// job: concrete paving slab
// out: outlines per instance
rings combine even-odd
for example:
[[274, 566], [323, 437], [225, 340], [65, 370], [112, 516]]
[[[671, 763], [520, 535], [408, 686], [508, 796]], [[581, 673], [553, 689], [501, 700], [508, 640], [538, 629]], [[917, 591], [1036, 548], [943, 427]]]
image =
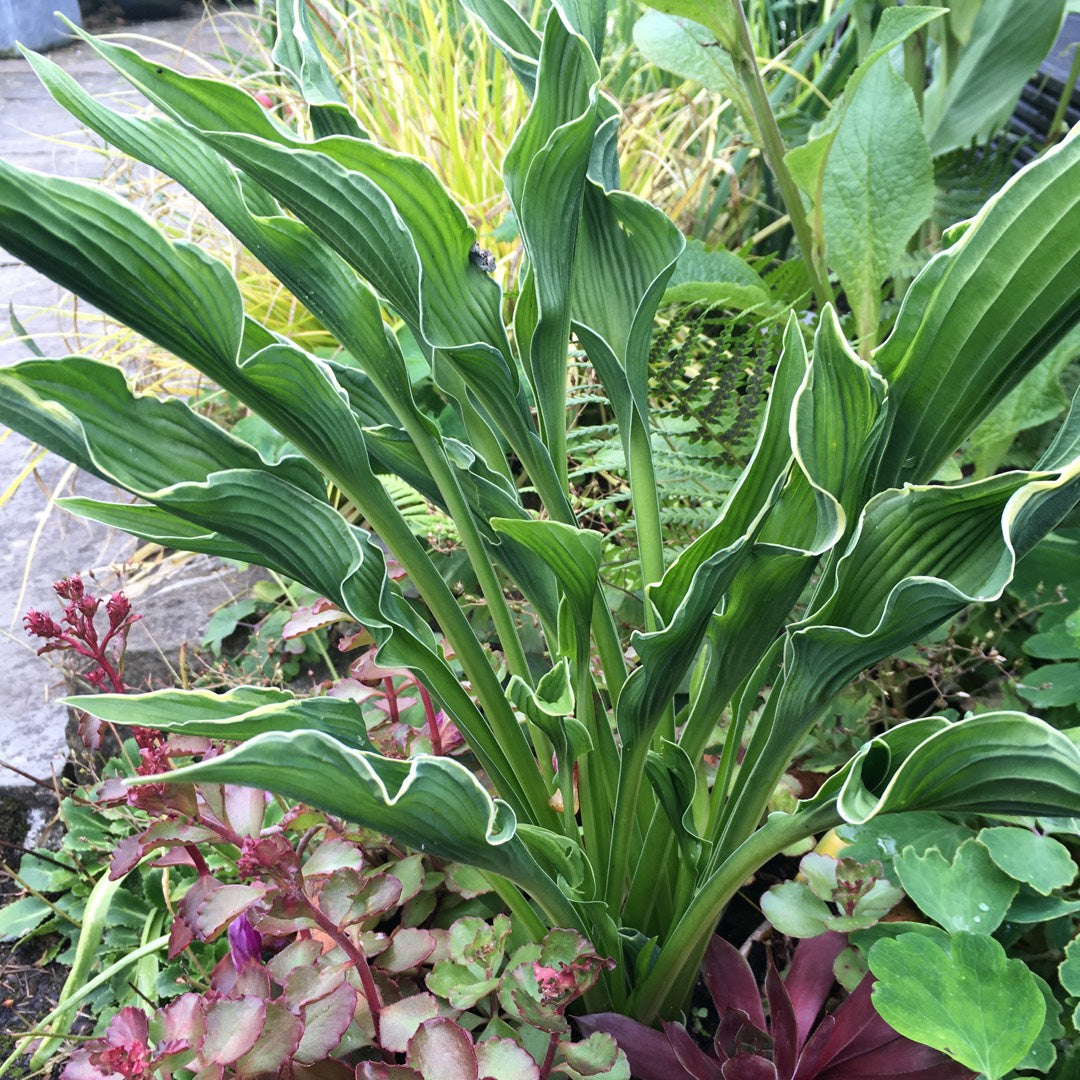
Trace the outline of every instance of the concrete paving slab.
[[[52, 771], [61, 768], [66, 755], [66, 710], [55, 700], [64, 693], [63, 674], [40, 659], [21, 629], [22, 614], [31, 606], [56, 612], [50, 583], [73, 572], [96, 571], [104, 589], [113, 588], [135, 546], [129, 538], [75, 518], [51, 506], [51, 495], [75, 492], [109, 499], [116, 493], [95, 478], [75, 473], [63, 461], [47, 455], [23, 484], [0, 505], [0, 668], [7, 687], [0, 703], [0, 757], [27, 774], [48, 779]], [[12, 163], [58, 175], [97, 180], [106, 164], [97, 138], [79, 129], [77, 123], [47, 95], [23, 58], [0, 59], [0, 156]], [[0, 250], [0, 365], [30, 357], [28, 345], [8, 334], [8, 304], [34, 340], [50, 356], [82, 351], [77, 330], [91, 320], [94, 312], [82, 304], [76, 311], [57, 286]], [[222, 56], [226, 48], [242, 49], [246, 39], [240, 29], [254, 17], [251, 8], [217, 14], [211, 21], [194, 17], [135, 24], [112, 36], [187, 72], [205, 69], [207, 56]], [[84, 43], [53, 52], [51, 57], [94, 93], [118, 101], [136, 101], [137, 95]], [[25, 439], [0, 427], [0, 500], [11, 482], [36, 459], [35, 451]], [[10, 774], [0, 776], [0, 787], [30, 782]], [[228, 588], [221, 585], [206, 606], [225, 600]], [[167, 640], [168, 635], [148, 622], [146, 629]]]

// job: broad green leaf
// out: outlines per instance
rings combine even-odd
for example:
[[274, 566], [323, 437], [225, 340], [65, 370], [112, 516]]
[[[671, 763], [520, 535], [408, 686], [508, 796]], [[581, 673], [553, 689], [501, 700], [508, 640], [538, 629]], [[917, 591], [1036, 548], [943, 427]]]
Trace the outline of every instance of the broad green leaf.
[[1076, 705], [1080, 700], [1080, 661], [1067, 662], [1047, 665], [1036, 668], [1016, 685], [1017, 693], [1027, 701], [1039, 708], [1066, 707]]
[[[823, 221], [825, 172], [830, 160], [832, 145], [844, 123], [847, 111], [858, 98], [864, 79], [881, 64], [890, 64], [884, 58], [908, 37], [941, 15], [945, 9], [904, 4], [900, 7], [888, 7], [883, 11], [866, 55], [846, 82], [843, 93], [833, 104], [827, 116], [813, 128], [806, 142], [788, 152], [785, 159], [793, 177], [814, 204], [815, 232], [820, 241], [826, 237], [826, 226]], [[863, 152], [858, 140], [859, 131], [850, 129], [845, 140], [850, 146], [853, 139], [857, 155]], [[895, 187], [889, 193], [889, 197], [898, 197]], [[883, 212], [889, 213], [889, 207], [886, 201]]]
[[700, 240], [690, 239], [678, 260], [663, 297], [663, 303], [719, 304], [725, 308], [750, 309], [767, 313], [779, 310], [780, 306], [772, 297], [769, 288], [759, 274], [750, 267], [746, 261], [734, 253], [725, 249], [708, 250]]
[[[543, 875], [516, 834], [517, 824], [509, 805], [490, 796], [467, 767], [449, 758], [421, 755], [404, 762], [348, 747], [322, 732], [264, 733], [221, 755], [170, 772], [169, 782], [233, 783], [262, 788], [299, 800], [392, 837], [412, 848], [486, 869], [544, 893]], [[431, 828], [432, 821], [439, 821], [439, 829]]]
[[894, 865], [901, 884], [914, 903], [927, 915], [951, 932], [962, 931], [989, 935], [1000, 926], [1018, 889], [1017, 882], [994, 864], [986, 847], [974, 838], [962, 844], [951, 863], [933, 847], [920, 856], [908, 848], [895, 856]]
[[736, 103], [743, 118], [752, 121], [753, 114], [737, 76], [729, 54], [725, 49], [716, 46], [716, 35], [698, 20], [674, 17], [654, 10], [646, 12], [635, 24], [633, 34], [635, 44], [645, 58], [657, 66], [679, 76], [699, 83], [708, 90]]
[[763, 915], [780, 933], [797, 938], [812, 938], [826, 931], [825, 922], [833, 913], [826, 903], [813, 894], [805, 884], [795, 881], [787, 881], [771, 888], [762, 895], [760, 902]]
[[650, 0], [649, 7], [666, 15], [692, 20], [706, 27], [713, 40], [729, 51], [733, 49], [737, 40], [735, 17], [727, 5], [709, 0]]
[[1006, 123], [1027, 80], [1034, 74], [1054, 43], [1066, 8], [1066, 0], [1031, 0], [1019, 6], [1010, 0], [983, 0], [972, 25], [963, 27], [968, 39], [959, 52], [952, 72], [938, 71], [926, 92], [925, 121], [931, 148], [935, 156], [953, 149], [987, 141]]
[[1043, 1027], [1047, 1006], [1033, 975], [1021, 960], [1008, 959], [1001, 944], [982, 934], [957, 933], [950, 940], [948, 952], [921, 934], [904, 934], [894, 940], [878, 941], [869, 952], [869, 966], [877, 980], [873, 992], [873, 1004], [883, 1019], [904, 1036], [937, 1048], [972, 1069], [985, 1074], [991, 1080], [999, 1080], [1026, 1056]]
[[8, 941], [15, 940], [34, 930], [54, 913], [51, 907], [33, 895], [6, 903], [0, 910], [0, 941]]
[[276, 7], [277, 23], [277, 36], [271, 57], [278, 69], [290, 75], [310, 109], [310, 119], [316, 139], [333, 133], [363, 138], [367, 136], [347, 107], [311, 34], [311, 28], [305, 0], [278, 0]]
[[181, 733], [228, 740], [244, 740], [265, 732], [308, 730], [320, 731], [353, 748], [371, 750], [362, 713], [356, 704], [346, 700], [327, 697], [297, 698], [293, 693], [262, 687], [240, 687], [221, 694], [205, 690], [162, 690], [141, 694], [121, 695], [105, 694], [71, 699], [67, 702], [107, 722], [126, 725], [136, 724]]
[[931, 847], [937, 848], [945, 858], [951, 861], [961, 843], [975, 835], [971, 829], [934, 813], [911, 811], [903, 813], [884, 813], [861, 825], [845, 824], [836, 831], [840, 839], [848, 842], [842, 852], [844, 856], [864, 862], [874, 859], [881, 861], [885, 876], [895, 880], [891, 872], [893, 860], [899, 852], [910, 846], [919, 856]]
[[872, 343], [876, 336], [880, 286], [897, 266], [912, 235], [931, 214], [934, 193], [933, 168], [914, 94], [885, 56], [871, 66], [852, 97], [845, 94], [847, 105], [836, 131], [824, 167], [821, 196], [827, 262], [839, 276], [847, 298], [854, 311], [860, 339]]
[[1041, 894], [1048, 895], [1055, 890], [1069, 886], [1077, 876], [1077, 866], [1066, 847], [1052, 838], [1017, 827], [1002, 826], [982, 829], [977, 838], [987, 849], [993, 862], [1003, 871], [1016, 880], [1025, 883]]
[[986, 414], [1080, 321], [1080, 251], [1073, 239], [1080, 228], [1080, 204], [1074, 196], [1080, 181], [1080, 133], [1075, 132], [1018, 174], [986, 204], [957, 242], [930, 260], [908, 290], [891, 336], [875, 351], [874, 360], [890, 386], [890, 426], [873, 485], [874, 491], [909, 481], [924, 482]]

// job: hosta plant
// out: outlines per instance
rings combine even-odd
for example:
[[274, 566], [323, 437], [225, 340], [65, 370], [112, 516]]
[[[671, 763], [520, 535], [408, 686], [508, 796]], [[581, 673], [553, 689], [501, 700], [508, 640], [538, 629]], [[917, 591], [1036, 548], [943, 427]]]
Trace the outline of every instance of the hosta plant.
[[[195, 367], [280, 431], [292, 450], [273, 462], [178, 401], [133, 394], [118, 371], [81, 357], [28, 360], [0, 372], [0, 419], [137, 497], [134, 503], [70, 499], [68, 508], [170, 546], [259, 563], [300, 582], [358, 621], [374, 639], [381, 667], [408, 669], [469, 744], [474, 767], [452, 756], [387, 757], [373, 751], [356, 704], [259, 690], [99, 696], [84, 705], [103, 719], [240, 742], [234, 749], [175, 770], [171, 782], [236, 783], [265, 788], [484, 872], [522, 930], [539, 942], [552, 926], [580, 933], [610, 962], [584, 1001], [648, 1021], [682, 1010], [719, 917], [748, 877], [774, 854], [840, 823], [911, 808], [1004, 815], [1080, 815], [1080, 747], [1041, 721], [1016, 712], [910, 721], [878, 734], [810, 798], [769, 814], [773, 792], [800, 745], [847, 681], [975, 602], [999, 597], [1019, 560], [1080, 497], [1080, 407], [1035, 467], [974, 482], [934, 483], [938, 469], [975, 425], [1041, 358], [1080, 316], [1080, 139], [1071, 137], [1017, 176], [947, 243], [912, 284], [892, 335], [865, 361], [845, 341], [831, 306], [788, 323], [753, 455], [717, 520], [675, 558], [664, 556], [648, 418], [647, 360], [654, 314], [674, 273], [681, 293], [708, 274], [708, 259], [679, 268], [684, 239], [656, 208], [621, 191], [613, 141], [619, 113], [597, 86], [606, 12], [601, 0], [552, 3], [536, 30], [505, 0], [468, 2], [509, 60], [532, 104], [503, 166], [524, 255], [511, 314], [472, 226], [424, 163], [374, 143], [346, 109], [304, 29], [305, 3], [280, 0], [276, 60], [309, 101], [310, 132], [285, 127], [240, 87], [179, 74], [116, 44], [90, 43], [161, 110], [147, 119], [109, 110], [44, 57], [29, 59], [56, 99], [113, 145], [175, 177], [289, 287], [345, 347], [340, 360], [320, 360], [246, 317], [228, 267], [164, 233], [107, 191], [0, 165], [0, 244]], [[617, 635], [604, 586], [604, 537], [576, 520], [567, 486], [567, 355], [572, 334], [603, 384], [628, 468], [644, 597], [644, 625], [627, 644]], [[451, 517], [485, 602], [486, 641], [378, 479], [398, 475]], [[457, 421], [452, 438], [418, 405], [386, 309], [407, 324]], [[387, 547], [407, 578], [387, 576]]]

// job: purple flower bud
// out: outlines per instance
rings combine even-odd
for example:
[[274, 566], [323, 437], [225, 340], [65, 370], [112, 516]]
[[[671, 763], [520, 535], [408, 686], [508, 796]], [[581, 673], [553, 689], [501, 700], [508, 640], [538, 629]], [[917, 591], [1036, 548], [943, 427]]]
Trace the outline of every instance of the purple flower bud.
[[253, 926], [245, 914], [241, 914], [230, 923], [227, 933], [232, 958], [235, 968], [239, 970], [250, 962], [261, 962], [262, 939], [260, 934]]

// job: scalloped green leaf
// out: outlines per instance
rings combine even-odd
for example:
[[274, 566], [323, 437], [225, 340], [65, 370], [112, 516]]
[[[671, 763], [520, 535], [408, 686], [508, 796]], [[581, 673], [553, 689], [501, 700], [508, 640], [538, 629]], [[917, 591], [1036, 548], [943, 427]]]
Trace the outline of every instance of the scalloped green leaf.
[[976, 838], [962, 844], [951, 862], [933, 847], [920, 856], [911, 849], [905, 849], [895, 857], [894, 865], [901, 884], [913, 902], [925, 913], [950, 932], [964, 931], [989, 935], [1000, 926], [1018, 890], [1018, 883], [995, 865], [986, 847]]
[[977, 838], [987, 849], [994, 864], [1011, 877], [1026, 884], [1042, 895], [1048, 895], [1056, 889], [1065, 888], [1075, 880], [1078, 869], [1068, 849], [1058, 841], [1023, 828], [1008, 826], [1001, 826], [982, 829]]
[[895, 1030], [918, 1042], [935, 1047], [975, 1071], [984, 1073], [990, 1080], [999, 1080], [1026, 1056], [1044, 1026], [1047, 1005], [1032, 973], [1021, 960], [1007, 958], [1003, 946], [988, 936], [961, 932], [951, 937], [946, 951], [921, 934], [904, 934], [893, 940], [879, 940], [870, 950], [868, 963], [877, 980], [872, 993], [875, 1009]]

